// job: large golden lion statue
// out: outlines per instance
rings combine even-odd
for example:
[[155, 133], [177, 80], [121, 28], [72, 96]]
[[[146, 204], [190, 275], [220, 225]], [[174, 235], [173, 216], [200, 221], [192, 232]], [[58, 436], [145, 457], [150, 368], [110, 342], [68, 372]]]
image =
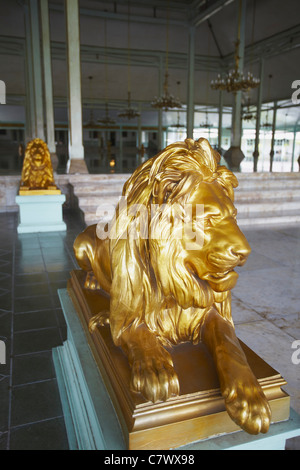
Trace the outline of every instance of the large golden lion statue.
[[99, 325], [109, 322], [113, 340], [127, 355], [132, 372], [131, 388], [154, 402], [179, 394], [179, 383], [168, 348], [179, 343], [189, 341], [195, 344], [203, 341], [214, 359], [222, 392], [229, 415], [240, 427], [249, 433], [267, 432], [270, 422], [270, 406], [248, 363], [236, 335], [231, 314], [231, 289], [236, 285], [238, 275], [233, 268], [244, 264], [250, 252], [250, 246], [237, 224], [233, 188], [238, 185], [235, 175], [224, 166], [219, 166], [220, 156], [205, 139], [193, 140], [188, 138], [183, 142], [174, 143], [139, 167], [124, 185], [123, 198], [119, 203], [111, 223], [104, 228], [93, 224], [77, 237], [74, 246], [76, 257], [81, 268], [87, 272], [85, 287], [95, 289], [100, 287], [110, 294], [110, 311], [94, 316], [90, 323], [91, 330]]
[[48, 187], [56, 187], [54, 181], [52, 165], [49, 151], [47, 145], [43, 140], [37, 138], [30, 141], [27, 145], [23, 164], [20, 189], [25, 188], [30, 190], [43, 189], [48, 189]]

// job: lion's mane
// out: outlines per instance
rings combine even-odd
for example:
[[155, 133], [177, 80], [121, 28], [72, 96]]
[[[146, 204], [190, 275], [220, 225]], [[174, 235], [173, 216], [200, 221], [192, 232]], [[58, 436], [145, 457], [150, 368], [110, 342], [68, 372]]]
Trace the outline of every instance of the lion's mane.
[[[21, 186], [27, 186], [31, 189], [39, 189], [41, 188], [46, 189], [50, 185], [55, 185], [54, 181], [52, 165], [49, 150], [46, 143], [41, 139], [37, 138], [32, 140], [28, 143], [26, 148], [22, 171], [21, 180]], [[41, 166], [37, 167], [34, 164], [34, 148], [41, 147], [43, 150], [43, 162]]]
[[[145, 323], [149, 329], [159, 336], [164, 344], [181, 342], [189, 340], [195, 343], [200, 340], [201, 319], [214, 303], [221, 316], [232, 322], [230, 292], [218, 294], [214, 292], [206, 281], [197, 279], [187, 268], [181, 255], [183, 248], [181, 241], [171, 235], [167, 240], [130, 235], [140, 228], [135, 225], [143, 223], [143, 210], [137, 218], [136, 210], [132, 217], [127, 217], [121, 231], [116, 231], [118, 236], [110, 239], [110, 250], [112, 277], [110, 317], [111, 330], [115, 343], [119, 345], [119, 339], [124, 329]], [[124, 185], [123, 195], [126, 199], [128, 215], [132, 206], [140, 205], [147, 208], [148, 214], [144, 214], [150, 216], [151, 205], [156, 204], [160, 206], [164, 203], [170, 211], [175, 203], [181, 205], [187, 203], [192, 189], [204, 181], [208, 182], [217, 181], [227, 196], [233, 200], [233, 188], [239, 184], [233, 173], [223, 166], [219, 166], [220, 156], [210, 145], [206, 139], [193, 140], [188, 138], [183, 142], [177, 142], [170, 145], [163, 151], [140, 166]], [[149, 217], [148, 230], [158, 221], [154, 217], [160, 217], [160, 226], [163, 231], [169, 229], [170, 217], [162, 223], [163, 216], [158, 214], [153, 217]], [[120, 219], [122, 209], [118, 206], [116, 212], [115, 225]], [[167, 270], [168, 276], [161, 274]]]

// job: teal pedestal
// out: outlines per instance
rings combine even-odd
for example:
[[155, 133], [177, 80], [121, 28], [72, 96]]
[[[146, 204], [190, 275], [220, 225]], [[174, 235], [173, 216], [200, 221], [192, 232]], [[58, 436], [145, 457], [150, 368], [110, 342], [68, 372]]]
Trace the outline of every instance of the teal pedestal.
[[63, 221], [63, 217], [62, 206], [65, 201], [65, 195], [61, 194], [57, 195], [42, 195], [16, 196], [16, 202], [19, 206], [19, 224], [17, 229], [18, 233], [48, 232], [51, 231], [66, 231], [66, 225]]
[[[82, 326], [73, 303], [66, 289], [62, 289], [58, 291], [64, 315], [67, 325], [67, 339], [63, 345], [53, 350], [53, 358], [64, 414], [70, 449], [89, 450], [125, 450], [126, 446], [119, 420], [87, 341], [86, 334]], [[180, 447], [181, 451], [212, 450], [284, 450], [286, 440], [300, 435], [300, 416], [291, 409], [289, 421], [271, 424], [268, 433], [255, 436], [240, 431], [196, 442]]]

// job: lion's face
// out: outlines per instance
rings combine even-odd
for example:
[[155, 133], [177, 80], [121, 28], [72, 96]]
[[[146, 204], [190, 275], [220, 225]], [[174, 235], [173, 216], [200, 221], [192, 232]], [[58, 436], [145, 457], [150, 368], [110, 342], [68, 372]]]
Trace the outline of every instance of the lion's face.
[[204, 206], [203, 237], [200, 244], [192, 246], [189, 244], [190, 249], [186, 250], [185, 266], [200, 279], [206, 281], [214, 291], [219, 292], [227, 291], [231, 289], [235, 286], [238, 276], [234, 269], [237, 266], [243, 265], [251, 251], [251, 249], [245, 237], [238, 227], [236, 220], [236, 210], [232, 202], [218, 182], [214, 181], [210, 183], [204, 181], [197, 187], [191, 195], [188, 202], [194, 206], [197, 204]]
[[34, 166], [38, 167], [44, 164], [45, 158], [45, 150], [41, 144], [34, 144], [31, 149], [30, 152], [31, 158]]

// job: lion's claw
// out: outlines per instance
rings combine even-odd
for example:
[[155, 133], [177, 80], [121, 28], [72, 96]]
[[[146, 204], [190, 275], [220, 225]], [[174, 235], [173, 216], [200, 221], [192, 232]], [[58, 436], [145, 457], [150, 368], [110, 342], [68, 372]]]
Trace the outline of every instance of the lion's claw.
[[162, 400], [164, 401], [171, 397], [179, 394], [179, 381], [168, 353], [165, 351], [167, 357], [162, 357], [160, 351], [159, 353], [151, 351], [142, 358], [134, 360], [132, 366], [131, 389], [136, 392], [141, 392], [149, 401], [156, 402]]
[[232, 384], [231, 388], [223, 392], [226, 408], [228, 413], [235, 423], [239, 425], [242, 429], [251, 434], [266, 433], [269, 429], [271, 418], [271, 413], [269, 404], [260, 387], [255, 378], [249, 375], [248, 379], [245, 381], [238, 381]]

